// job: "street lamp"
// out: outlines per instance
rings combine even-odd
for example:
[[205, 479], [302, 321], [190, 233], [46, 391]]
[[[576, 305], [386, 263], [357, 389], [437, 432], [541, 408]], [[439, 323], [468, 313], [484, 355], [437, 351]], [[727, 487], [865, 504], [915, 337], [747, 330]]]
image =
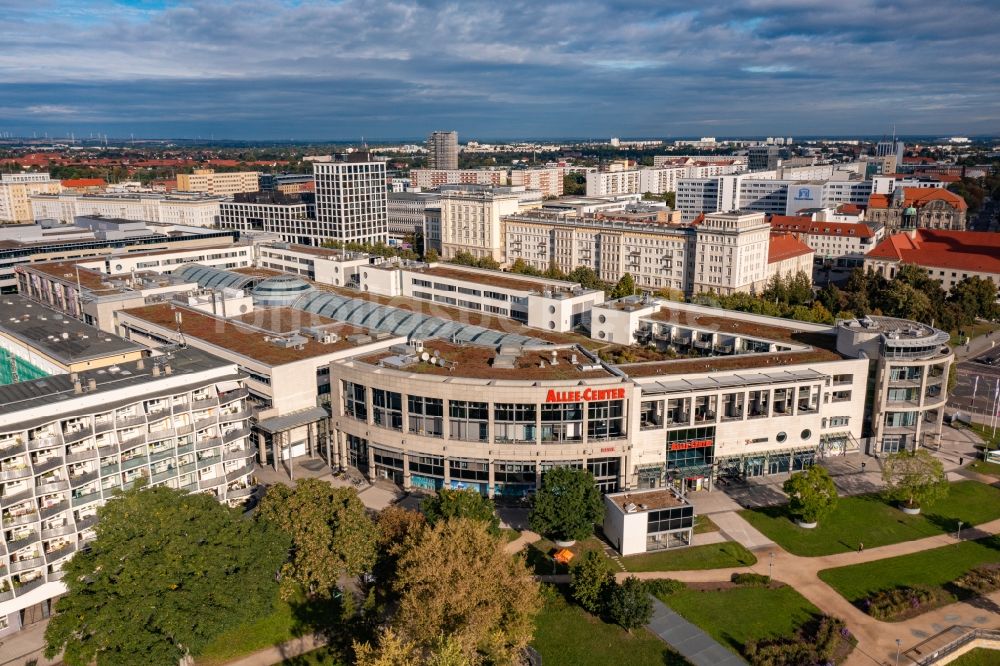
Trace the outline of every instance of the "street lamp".
[[769, 579], [770, 577], [773, 581], [773, 574], [772, 576], [773, 568], [773, 562], [774, 552], [772, 551], [770, 552], [769, 553]]
[[958, 522], [958, 528], [956, 538], [959, 542], [961, 538], [961, 530], [963, 523], [960, 519]]
[[895, 664], [898, 666], [899, 664], [900, 653], [901, 647], [901, 639], [896, 639], [897, 650]]

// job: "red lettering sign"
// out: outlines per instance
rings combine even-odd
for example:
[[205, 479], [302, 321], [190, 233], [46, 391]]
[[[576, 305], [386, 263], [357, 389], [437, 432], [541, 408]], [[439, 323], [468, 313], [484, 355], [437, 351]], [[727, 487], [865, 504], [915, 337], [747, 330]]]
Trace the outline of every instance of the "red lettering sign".
[[603, 447], [599, 450], [603, 453], [613, 452], [616, 450], [614, 446], [609, 446], [611, 447]]
[[670, 450], [674, 451], [698, 448], [705, 448], [713, 446], [713, 440], [691, 440], [693, 441], [671, 443]]
[[576, 389], [568, 390], [548, 390], [545, 403], [564, 403], [586, 401], [616, 400], [625, 398], [625, 388], [619, 388], [599, 389], [588, 388], [581, 390]]

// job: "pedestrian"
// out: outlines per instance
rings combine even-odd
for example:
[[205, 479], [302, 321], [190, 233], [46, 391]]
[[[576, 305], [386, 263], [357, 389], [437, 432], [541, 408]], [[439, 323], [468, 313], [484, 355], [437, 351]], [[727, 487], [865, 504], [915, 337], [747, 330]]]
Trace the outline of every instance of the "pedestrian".
[[858, 554], [859, 554], [863, 553], [864, 548], [864, 544], [861, 542], [859, 542], [858, 549]]

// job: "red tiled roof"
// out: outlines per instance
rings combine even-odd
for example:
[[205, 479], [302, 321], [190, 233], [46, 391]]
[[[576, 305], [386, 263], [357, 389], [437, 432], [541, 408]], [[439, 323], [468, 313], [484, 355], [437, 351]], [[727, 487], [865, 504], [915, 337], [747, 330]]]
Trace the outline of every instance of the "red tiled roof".
[[986, 232], [919, 229], [912, 236], [908, 233], [893, 234], [882, 241], [867, 254], [868, 258], [910, 263], [927, 267], [960, 269], [967, 272], [1000, 273], [1000, 233]]
[[844, 203], [839, 205], [837, 209], [837, 213], [850, 214], [857, 214], [863, 211], [863, 208], [855, 204], [848, 203]]
[[771, 233], [769, 241], [768, 263], [775, 263], [795, 257], [815, 253], [810, 247], [798, 239], [794, 234], [788, 233]]
[[868, 238], [872, 237], [876, 234], [867, 224], [831, 221], [812, 221], [809, 217], [799, 216], [790, 216], [772, 215], [769, 220], [773, 231], [801, 233], [828, 236]]
[[[931, 201], [944, 201], [961, 211], [967, 210], [967, 204], [963, 198], [943, 188], [902, 188], [904, 193], [904, 206], [911, 206], [919, 208]], [[879, 194], [871, 194], [869, 201], [869, 208], [888, 208], [891, 195]]]
[[70, 188], [82, 188], [97, 187], [101, 188], [106, 187], [107, 184], [105, 180], [101, 178], [78, 178], [74, 179], [65, 179], [61, 181], [63, 187]]

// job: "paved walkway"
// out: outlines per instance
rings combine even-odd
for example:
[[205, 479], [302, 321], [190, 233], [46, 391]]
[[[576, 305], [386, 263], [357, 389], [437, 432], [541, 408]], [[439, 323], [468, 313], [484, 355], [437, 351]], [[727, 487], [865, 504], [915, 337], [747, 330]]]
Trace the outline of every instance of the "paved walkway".
[[264, 649], [237, 660], [228, 662], [226, 666], [271, 666], [320, 648], [326, 646], [326, 640], [320, 636], [314, 634], [301, 637], [273, 647]]
[[506, 544], [505, 548], [508, 553], [516, 553], [525, 548], [532, 543], [540, 540], [541, 536], [533, 532], [525, 530], [521, 532], [517, 538]]
[[745, 661], [723, 646], [700, 628], [681, 617], [657, 598], [653, 597], [653, 614], [647, 628], [676, 650], [695, 666], [746, 666]]
[[774, 542], [752, 526], [735, 512], [732, 511], [714, 515], [712, 520], [723, 532], [733, 540], [738, 542], [750, 550], [774, 547]]

